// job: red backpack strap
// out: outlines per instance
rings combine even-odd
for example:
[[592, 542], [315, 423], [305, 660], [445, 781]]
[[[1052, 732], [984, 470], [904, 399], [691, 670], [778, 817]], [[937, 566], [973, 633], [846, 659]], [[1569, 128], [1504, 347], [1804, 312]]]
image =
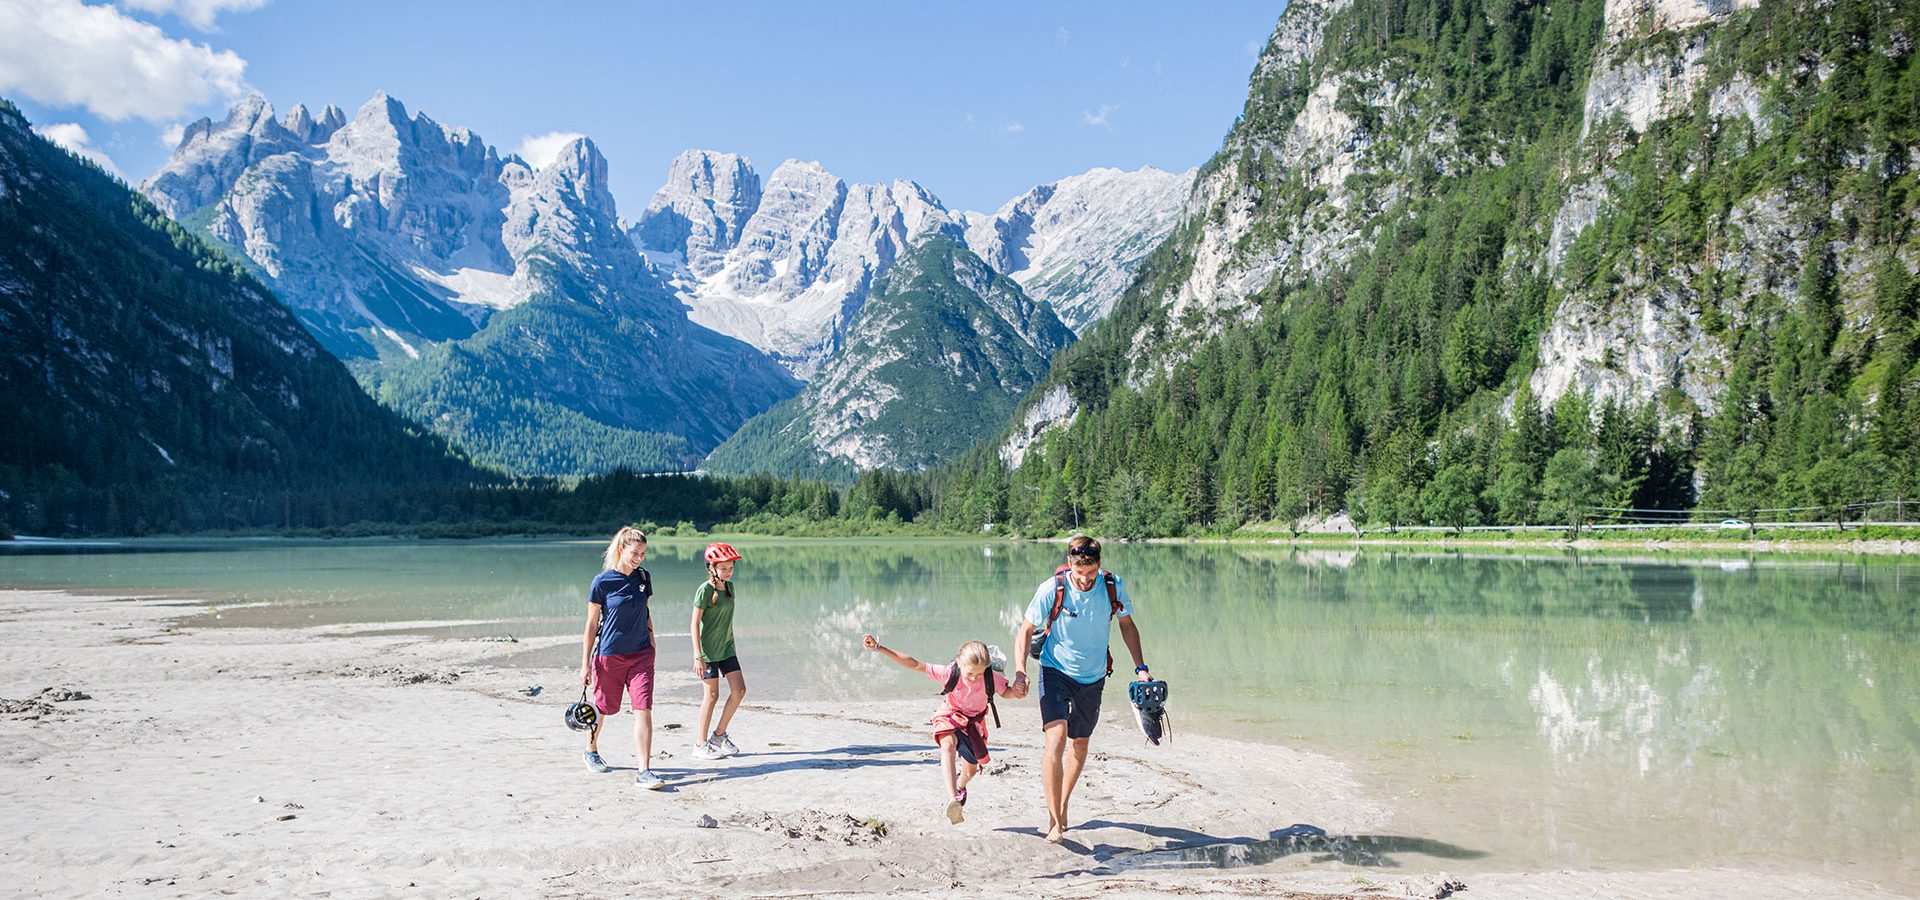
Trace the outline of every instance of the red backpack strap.
[[[1109, 598], [1112, 617], [1117, 617], [1121, 614], [1123, 608], [1117, 596], [1117, 579], [1111, 572], [1102, 570], [1102, 575], [1105, 581]], [[1106, 661], [1106, 676], [1111, 676], [1113, 669], [1113, 657], [1109, 646]]]
[[1064, 574], [1057, 571], [1054, 577], [1055, 585], [1055, 595], [1053, 604], [1047, 620], [1047, 629], [1050, 630], [1051, 626], [1061, 613], [1066, 593], [1066, 578]]

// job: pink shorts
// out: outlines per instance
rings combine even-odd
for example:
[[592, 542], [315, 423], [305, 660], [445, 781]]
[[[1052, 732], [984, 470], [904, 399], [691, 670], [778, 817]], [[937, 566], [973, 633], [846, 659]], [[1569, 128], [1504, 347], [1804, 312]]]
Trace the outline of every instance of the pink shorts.
[[632, 707], [637, 710], [650, 710], [653, 704], [654, 690], [655, 648], [650, 647], [638, 653], [617, 655], [596, 655], [593, 660], [593, 678], [592, 693], [595, 706], [604, 715], [612, 715], [620, 711], [623, 691], [631, 695]]

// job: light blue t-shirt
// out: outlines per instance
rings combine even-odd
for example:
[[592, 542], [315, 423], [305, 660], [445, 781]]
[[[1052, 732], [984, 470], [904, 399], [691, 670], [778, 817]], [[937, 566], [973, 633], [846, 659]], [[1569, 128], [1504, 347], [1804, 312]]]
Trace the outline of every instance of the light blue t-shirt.
[[[1039, 658], [1042, 664], [1056, 669], [1083, 684], [1090, 684], [1105, 677], [1113, 614], [1105, 581], [1107, 574], [1103, 571], [1095, 579], [1091, 590], [1083, 592], [1077, 589], [1070, 574], [1066, 578], [1066, 590], [1062, 608]], [[1038, 630], [1046, 628], [1055, 595], [1055, 578], [1049, 577], [1039, 585], [1025, 616]], [[1126, 584], [1116, 576], [1116, 595], [1121, 607], [1120, 615], [1130, 617], [1133, 613]]]

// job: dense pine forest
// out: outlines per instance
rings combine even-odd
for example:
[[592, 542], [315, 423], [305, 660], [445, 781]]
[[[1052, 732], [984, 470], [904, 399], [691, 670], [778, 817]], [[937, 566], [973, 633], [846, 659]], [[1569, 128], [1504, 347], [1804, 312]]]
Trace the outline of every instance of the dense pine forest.
[[[1771, 131], [1708, 115], [1708, 90], [1697, 91], [1691, 115], [1666, 118], [1636, 136], [1609, 122], [1583, 136], [1584, 81], [1602, 42], [1603, 1], [1533, 4], [1475, 0], [1359, 0], [1330, 19], [1321, 51], [1300, 71], [1262, 71], [1227, 147], [1208, 167], [1238, 166], [1241, 183], [1257, 186], [1265, 239], [1285, 239], [1290, 220], [1312, 215], [1318, 192], [1255, 139], [1285, 130], [1320, 72], [1366, 70], [1424, 85], [1412, 126], [1381, 140], [1417, 141], [1438, 117], [1455, 123], [1460, 146], [1485, 164], [1453, 170], [1354, 174], [1407, 193], [1374, 225], [1375, 240], [1325, 279], [1274, 286], [1254, 299], [1252, 315], [1203, 340], [1167, 317], [1165, 300], [1191, 268], [1196, 221], [1162, 246], [1111, 318], [1057, 359], [1050, 382], [1067, 385], [1083, 410], [1010, 468], [988, 447], [931, 480], [947, 522], [1001, 521], [1023, 531], [1052, 532], [1086, 522], [1132, 534], [1174, 534], [1348, 511], [1360, 523], [1549, 524], [1599, 508], [1684, 511], [1709, 519], [1760, 508], [1804, 508], [1815, 519], [1848, 502], [1920, 494], [1920, 369], [1916, 355], [1916, 151], [1920, 151], [1919, 4], [1911, 2], [1767, 3], [1705, 29], [1708, 71], [1763, 84]], [[1597, 402], [1575, 390], [1546, 405], [1529, 392], [1539, 337], [1556, 305], [1574, 298], [1605, 307], [1651, 291], [1697, 304], [1700, 326], [1732, 352], [1723, 391], [1710, 415], [1674, 391], [1652, 403]], [[1754, 197], [1779, 197], [1806, 250], [1793, 283], [1759, 290], [1711, 262], [1730, 251], [1727, 224]], [[1573, 173], [1598, 168], [1627, 188], [1569, 248], [1561, 268], [1543, 263], [1553, 218]], [[1141, 340], [1178, 347], [1163, 370], [1142, 364]], [[1658, 33], [1622, 53], [1655, 53], [1684, 39]]]

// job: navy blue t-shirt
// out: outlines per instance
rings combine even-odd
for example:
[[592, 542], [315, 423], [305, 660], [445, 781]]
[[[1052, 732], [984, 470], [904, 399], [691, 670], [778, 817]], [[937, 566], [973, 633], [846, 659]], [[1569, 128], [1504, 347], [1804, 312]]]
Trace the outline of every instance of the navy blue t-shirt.
[[650, 576], [644, 568], [636, 568], [629, 576], [612, 569], [604, 571], [593, 580], [588, 601], [603, 606], [600, 638], [595, 650], [597, 656], [634, 654], [645, 650], [650, 646], [649, 627]]

